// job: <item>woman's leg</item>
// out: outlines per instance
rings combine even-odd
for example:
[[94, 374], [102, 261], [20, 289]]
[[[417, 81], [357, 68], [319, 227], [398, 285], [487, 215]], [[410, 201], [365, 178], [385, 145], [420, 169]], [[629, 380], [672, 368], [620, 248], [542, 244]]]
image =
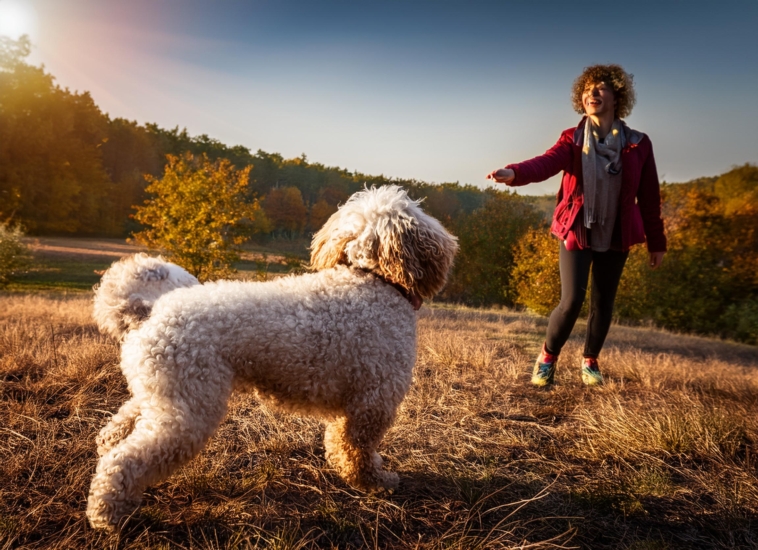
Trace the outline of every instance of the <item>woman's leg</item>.
[[625, 263], [629, 253], [610, 250], [602, 253], [595, 252], [593, 255], [590, 312], [588, 320], [584, 353], [585, 357], [597, 358], [601, 350], [610, 327], [616, 294]]
[[593, 253], [590, 249], [571, 251], [566, 250], [565, 245], [561, 241], [560, 246], [559, 262], [561, 283], [561, 300], [559, 304], [550, 315], [545, 344], [546, 351], [553, 355], [558, 355], [569, 337], [581, 310], [587, 289], [590, 269], [593, 259]]

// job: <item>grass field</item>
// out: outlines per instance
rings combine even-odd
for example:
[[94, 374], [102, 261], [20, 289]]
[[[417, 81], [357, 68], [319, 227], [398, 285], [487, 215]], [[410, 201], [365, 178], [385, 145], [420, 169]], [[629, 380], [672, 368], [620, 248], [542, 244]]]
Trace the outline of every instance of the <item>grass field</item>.
[[[6, 290], [13, 292], [65, 291], [70, 293], [87, 292], [99, 281], [101, 272], [106, 269], [111, 263], [125, 255], [148, 250], [143, 247], [128, 243], [122, 239], [95, 239], [52, 237], [27, 239], [33, 255], [32, 267], [26, 272], [16, 277]], [[278, 276], [286, 273], [298, 266], [300, 261], [307, 260], [307, 242], [301, 239], [294, 241], [277, 241], [266, 245], [260, 244], [250, 244], [246, 246], [241, 259], [234, 267], [238, 269], [240, 278], [259, 278], [263, 276]]]
[[[119, 534], [109, 535], [89, 529], [84, 513], [89, 482], [96, 464], [95, 435], [128, 396], [118, 365], [118, 344], [99, 334], [90, 317], [91, 295], [84, 290], [28, 293], [20, 289], [0, 294], [0, 549], [19, 548], [216, 548], [220, 549], [381, 548], [572, 548], [653, 550], [675, 548], [758, 548], [758, 348], [637, 328], [613, 326], [602, 359], [608, 384], [592, 391], [582, 386], [577, 372], [584, 328], [579, 324], [562, 357], [555, 388], [541, 391], [528, 385], [531, 364], [544, 335], [545, 319], [503, 310], [477, 310], [433, 304], [419, 311], [419, 353], [413, 385], [395, 425], [380, 448], [388, 467], [400, 473], [400, 488], [392, 494], [368, 496], [346, 486], [325, 463], [320, 422], [261, 408], [251, 395], [235, 394], [226, 420], [200, 456], [164, 482], [146, 491], [144, 503]], [[105, 266], [113, 259], [82, 252], [69, 273]]]

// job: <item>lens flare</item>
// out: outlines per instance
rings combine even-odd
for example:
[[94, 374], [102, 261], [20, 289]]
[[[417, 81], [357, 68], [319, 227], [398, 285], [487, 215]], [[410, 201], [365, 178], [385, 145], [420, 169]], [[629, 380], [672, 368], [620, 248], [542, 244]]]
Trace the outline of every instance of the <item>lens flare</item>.
[[35, 15], [32, 6], [25, 2], [17, 0], [0, 0], [0, 36], [4, 36], [16, 39], [25, 34], [32, 34], [35, 29]]

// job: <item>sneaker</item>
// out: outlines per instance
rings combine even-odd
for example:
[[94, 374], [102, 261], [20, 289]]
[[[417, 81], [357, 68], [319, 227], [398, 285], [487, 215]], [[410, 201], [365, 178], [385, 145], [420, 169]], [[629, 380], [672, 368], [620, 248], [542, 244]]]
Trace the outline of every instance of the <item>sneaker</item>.
[[598, 385], [602, 385], [604, 382], [602, 374], [600, 372], [598, 362], [596, 358], [585, 357], [582, 362], [581, 375], [583, 383], [588, 386]]
[[536, 386], [544, 387], [553, 383], [558, 356], [550, 354], [546, 351], [543, 344], [543, 348], [536, 361], [531, 379], [531, 383]]

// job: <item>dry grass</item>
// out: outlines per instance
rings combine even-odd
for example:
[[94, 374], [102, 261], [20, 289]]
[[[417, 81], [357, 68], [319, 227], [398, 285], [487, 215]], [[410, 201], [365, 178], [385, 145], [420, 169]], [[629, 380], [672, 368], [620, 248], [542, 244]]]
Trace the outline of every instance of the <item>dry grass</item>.
[[98, 334], [89, 317], [89, 297], [0, 295], [0, 548], [440, 548], [755, 548], [758, 544], [758, 485], [757, 472], [758, 353], [756, 348], [641, 329], [613, 327], [603, 359], [609, 384], [593, 392], [581, 387], [576, 364], [581, 334], [569, 343], [553, 389], [546, 391], [528, 387], [529, 371], [544, 332], [544, 320], [502, 311], [432, 308], [421, 311], [419, 353], [414, 384], [397, 423], [384, 442], [382, 452], [401, 477], [401, 488], [392, 495], [365, 496], [349, 488], [325, 465], [320, 423], [263, 409], [249, 396], [235, 395], [227, 420], [199, 458], [145, 495], [145, 503], [119, 535], [106, 535], [89, 529], [84, 514], [88, 484], [96, 463], [94, 434], [126, 398], [126, 387], [117, 367], [118, 345]]

